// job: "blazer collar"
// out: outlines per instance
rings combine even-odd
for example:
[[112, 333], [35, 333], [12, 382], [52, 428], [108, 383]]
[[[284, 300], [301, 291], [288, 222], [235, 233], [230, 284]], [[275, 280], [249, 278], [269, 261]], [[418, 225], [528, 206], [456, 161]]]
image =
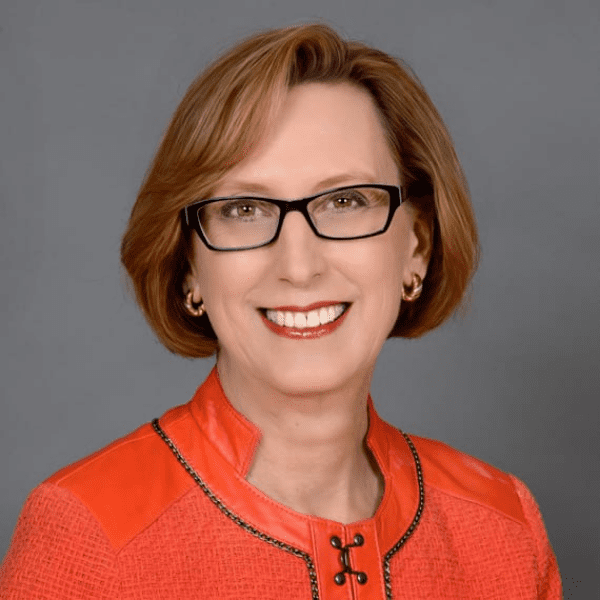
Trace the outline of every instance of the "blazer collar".
[[[188, 404], [193, 420], [191, 427], [187, 418], [164, 423], [165, 430], [214, 494], [235, 514], [258, 529], [310, 553], [315, 529], [320, 527], [335, 532], [344, 529], [345, 525], [310, 515], [301, 514], [272, 500], [245, 480], [261, 437], [260, 429], [235, 410], [225, 395], [215, 366], [206, 380]], [[407, 442], [399, 430], [384, 422], [376, 413], [370, 394], [368, 400], [369, 426], [366, 441], [384, 478], [384, 494], [375, 515], [371, 518], [352, 524], [353, 531], [363, 527], [376, 532], [381, 550], [389, 550], [407, 530], [413, 520], [419, 504], [419, 489], [415, 459]]]

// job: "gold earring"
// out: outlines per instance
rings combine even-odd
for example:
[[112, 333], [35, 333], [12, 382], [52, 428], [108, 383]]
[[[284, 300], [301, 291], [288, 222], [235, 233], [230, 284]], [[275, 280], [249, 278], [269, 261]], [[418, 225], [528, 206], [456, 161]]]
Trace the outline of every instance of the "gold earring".
[[422, 291], [422, 279], [418, 274], [414, 273], [412, 278], [411, 287], [407, 288], [403, 286], [402, 295], [402, 300], [409, 302], [415, 301], [420, 295]]
[[202, 316], [205, 312], [205, 307], [201, 299], [199, 303], [195, 303], [193, 300], [193, 293], [190, 289], [186, 295], [184, 303], [187, 311], [194, 317], [198, 317]]

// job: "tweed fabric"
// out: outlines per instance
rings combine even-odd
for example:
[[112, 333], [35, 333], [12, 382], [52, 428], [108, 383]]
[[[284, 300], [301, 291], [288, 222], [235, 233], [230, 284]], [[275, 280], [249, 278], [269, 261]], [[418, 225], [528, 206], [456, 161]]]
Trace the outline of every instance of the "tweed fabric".
[[[0, 597], [7, 600], [27, 599], [106, 600], [186, 599], [190, 598], [263, 600], [274, 599], [303, 600], [311, 598], [308, 572], [303, 560], [285, 553], [251, 536], [228, 519], [198, 490], [192, 490], [168, 508], [153, 525], [142, 532], [121, 550], [115, 551], [89, 511], [67, 491], [53, 484], [43, 484], [31, 494], [21, 514], [10, 550], [0, 570]], [[412, 539], [390, 562], [394, 598], [413, 599], [431, 598], [453, 600], [477, 599], [504, 600], [513, 598], [555, 600], [562, 598], [558, 570], [543, 531], [535, 502], [521, 482], [514, 480], [532, 526], [528, 528], [482, 506], [449, 496], [433, 487], [426, 486], [427, 509]]]
[[57, 486], [42, 484], [31, 493], [20, 515], [10, 549], [0, 570], [0, 597], [8, 599], [45, 598], [92, 598], [100, 600], [119, 598], [119, 586], [118, 567], [115, 554], [99, 524], [72, 493]]
[[89, 511], [67, 491], [53, 484], [43, 484], [30, 495], [21, 514], [10, 550], [0, 571], [0, 597], [13, 600], [31, 598], [80, 600], [89, 599], [185, 599], [189, 598], [265, 600], [269, 598], [288, 598], [292, 600], [310, 598], [310, 586], [307, 568], [303, 560], [282, 552], [245, 532], [220, 513], [201, 491], [194, 489], [169, 507], [152, 526], [144, 530], [119, 551], [115, 551]]
[[517, 492], [522, 499], [530, 527], [507, 517], [502, 513], [465, 499], [453, 497], [434, 487], [427, 487], [427, 508], [411, 543], [393, 558], [390, 565], [394, 588], [402, 591], [398, 598], [443, 598], [449, 600], [481, 599], [492, 600], [503, 600], [515, 598], [548, 600], [562, 598], [560, 578], [553, 554], [541, 526], [542, 522], [535, 501], [522, 482], [513, 477]]
[[[51, 477], [31, 493], [21, 513], [8, 553], [0, 569], [0, 599], [128, 600], [157, 599], [258, 600], [345, 599], [372, 600], [386, 598], [385, 571], [389, 566], [392, 598], [405, 599], [559, 600], [562, 596], [558, 569], [536, 502], [523, 482], [437, 442], [416, 437], [412, 438], [421, 460], [424, 478], [425, 508], [414, 532], [397, 552], [385, 559], [393, 545], [405, 534], [414, 514], [417, 484], [412, 457], [400, 433], [380, 420], [371, 407], [368, 443], [381, 469], [387, 490], [374, 518], [347, 525], [295, 513], [251, 489], [243, 477], [258, 438], [256, 433], [226, 402], [214, 375], [210, 377], [190, 404], [170, 410], [161, 420], [177, 445], [183, 449], [208, 486], [218, 492], [221, 508], [196, 484], [149, 425]], [[332, 575], [342, 569], [339, 552], [329, 544], [332, 533], [348, 544], [357, 531], [365, 536], [365, 546], [350, 549], [350, 566], [368, 572], [368, 583], [359, 585], [355, 576], [347, 573], [345, 585], [337, 586]], [[242, 523], [303, 550], [294, 554], [252, 534]], [[222, 509], [235, 506], [235, 517]], [[200, 416], [198, 406], [210, 409]], [[314, 567], [311, 574], [306, 556]]]

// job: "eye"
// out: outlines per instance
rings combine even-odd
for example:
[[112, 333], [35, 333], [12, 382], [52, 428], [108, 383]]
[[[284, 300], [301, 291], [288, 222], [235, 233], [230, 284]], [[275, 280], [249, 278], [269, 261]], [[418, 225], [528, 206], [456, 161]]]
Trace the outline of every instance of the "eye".
[[342, 196], [344, 197], [340, 197], [333, 200], [332, 203], [335, 207], [339, 207], [342, 208], [351, 206], [353, 202], [357, 202], [355, 200], [350, 198], [346, 196]]
[[273, 212], [273, 206], [266, 202], [248, 199], [238, 199], [240, 200], [231, 199], [223, 202], [220, 207], [220, 214], [222, 218], [231, 219], [249, 220], [269, 217]]
[[326, 198], [326, 205], [327, 209], [340, 210], [346, 210], [361, 207], [368, 204], [367, 200], [361, 193], [356, 190], [350, 190], [330, 196], [331, 197]]
[[255, 205], [248, 203], [243, 204], [239, 203], [232, 208], [233, 216], [254, 216], [255, 212], [257, 211], [257, 207]]

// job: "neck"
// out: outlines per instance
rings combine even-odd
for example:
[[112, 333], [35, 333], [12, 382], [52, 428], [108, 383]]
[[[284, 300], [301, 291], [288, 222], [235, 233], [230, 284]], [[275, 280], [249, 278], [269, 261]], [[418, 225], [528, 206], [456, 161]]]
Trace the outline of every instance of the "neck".
[[230, 371], [224, 363], [217, 364], [223, 391], [236, 409], [261, 430], [261, 439], [252, 464], [246, 476], [247, 481], [275, 500], [303, 514], [309, 514], [345, 523], [353, 522], [371, 517], [377, 508], [384, 487], [378, 469], [365, 444], [368, 422], [367, 402], [372, 372], [346, 384], [338, 389], [291, 395], [235, 371]]

